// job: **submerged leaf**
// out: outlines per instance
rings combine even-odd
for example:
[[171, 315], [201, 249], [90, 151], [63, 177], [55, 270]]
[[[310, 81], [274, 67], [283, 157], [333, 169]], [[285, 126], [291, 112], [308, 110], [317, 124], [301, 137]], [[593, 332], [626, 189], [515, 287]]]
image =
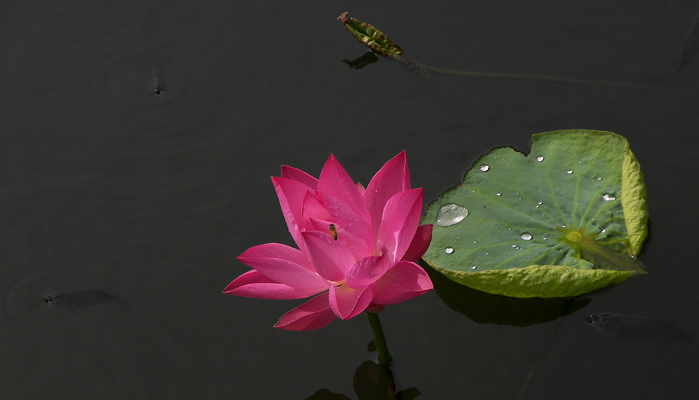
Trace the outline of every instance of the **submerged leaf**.
[[423, 258], [428, 264], [457, 282], [486, 292], [517, 297], [561, 297], [578, 295], [620, 282], [635, 274], [644, 273], [642, 265], [636, 258], [647, 235], [647, 212], [644, 181], [638, 164], [624, 137], [608, 132], [581, 130], [566, 130], [533, 135], [532, 153], [527, 156], [510, 148], [499, 148], [480, 158], [466, 174], [463, 183], [443, 193], [438, 200], [430, 204], [422, 223], [434, 223], [432, 244]]
[[685, 37], [680, 63], [677, 72], [682, 72], [690, 63], [692, 59], [699, 50], [699, 11], [693, 17]]

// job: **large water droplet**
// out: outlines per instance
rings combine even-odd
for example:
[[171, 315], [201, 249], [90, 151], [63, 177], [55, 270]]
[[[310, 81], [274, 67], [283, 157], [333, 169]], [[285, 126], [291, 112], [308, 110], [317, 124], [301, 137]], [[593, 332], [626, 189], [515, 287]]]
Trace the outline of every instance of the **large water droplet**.
[[449, 246], [445, 248], [445, 253], [450, 254], [452, 254], [454, 252], [454, 248], [450, 246]]
[[460, 222], [468, 215], [467, 209], [459, 205], [452, 203], [448, 203], [439, 208], [435, 221], [435, 223], [440, 226], [445, 227], [451, 226]]
[[537, 156], [536, 159], [537, 162], [542, 162], [544, 159], [544, 157], [542, 156]]
[[500, 196], [503, 194], [501, 192], [497, 192], [496, 195], [496, 196]]
[[470, 267], [472, 269], [470, 270], [475, 270], [477, 267], [474, 265]]
[[571, 170], [567, 170], [567, 174], [571, 174], [574, 172]]
[[608, 194], [605, 194], [602, 196], [603, 200], [607, 201], [611, 201], [616, 200], [616, 198]]
[[521, 239], [526, 240], [528, 240], [527, 241], [532, 239], [532, 235], [530, 233], [526, 232], [525, 232], [521, 234]]
[[479, 168], [482, 172], [484, 172], [488, 171], [490, 167], [486, 164], [481, 164]]

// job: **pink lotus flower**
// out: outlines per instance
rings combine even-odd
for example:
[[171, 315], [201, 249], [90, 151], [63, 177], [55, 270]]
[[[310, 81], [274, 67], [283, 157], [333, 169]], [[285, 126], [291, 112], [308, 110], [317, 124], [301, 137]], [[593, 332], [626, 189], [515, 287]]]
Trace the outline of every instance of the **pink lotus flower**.
[[424, 270], [414, 262], [427, 250], [431, 239], [432, 225], [418, 226], [422, 208], [422, 189], [410, 189], [406, 154], [402, 152], [386, 163], [372, 179], [366, 189], [359, 184], [355, 184], [333, 155], [329, 157], [318, 179], [298, 169], [282, 166], [281, 177], [271, 177], [288, 227], [299, 249], [276, 243], [261, 244], [247, 250], [237, 259], [254, 269], [241, 275], [224, 289], [224, 293], [247, 297], [271, 299], [295, 299], [318, 295], [283, 315], [274, 327], [297, 331], [317, 329], [330, 323], [334, 318], [349, 319], [366, 310], [379, 313], [385, 305], [401, 302], [423, 294], [432, 289], [432, 283]]

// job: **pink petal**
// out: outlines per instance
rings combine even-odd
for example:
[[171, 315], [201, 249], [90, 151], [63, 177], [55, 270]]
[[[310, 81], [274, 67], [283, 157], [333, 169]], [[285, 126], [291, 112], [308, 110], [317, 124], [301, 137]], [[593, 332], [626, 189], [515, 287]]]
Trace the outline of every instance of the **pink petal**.
[[301, 170], [292, 167], [286, 166], [281, 166], [281, 177], [293, 180], [304, 184], [310, 188], [315, 191], [317, 187], [318, 180], [314, 177], [307, 173]]
[[384, 256], [374, 256], [366, 257], [358, 261], [348, 270], [346, 279], [345, 281], [350, 288], [362, 288], [370, 285], [380, 278], [394, 265], [389, 254], [385, 254]]
[[409, 261], [417, 261], [427, 250], [431, 241], [433, 225], [429, 224], [427, 225], [420, 225], [417, 229], [412, 241], [402, 258], [402, 260]]
[[309, 220], [310, 226], [313, 228], [308, 230], [309, 231], [315, 231], [327, 233], [330, 233], [330, 227], [329, 227], [331, 223], [326, 220], [319, 220], [314, 218], [310, 218]]
[[317, 193], [331, 217], [330, 220], [336, 226], [338, 240], [346, 244], [356, 259], [360, 259], [374, 254], [374, 242], [371, 227], [364, 218], [351, 207], [339, 200], [322, 192]]
[[280, 203], [281, 209], [287, 224], [290, 233], [299, 248], [303, 250], [303, 242], [299, 233], [305, 230], [305, 223], [303, 218], [302, 209], [304, 199], [306, 195], [311, 189], [304, 184], [287, 178], [271, 177], [272, 181]]
[[322, 202], [318, 197], [308, 191], [303, 201], [303, 210], [302, 212], [304, 220], [307, 219], [315, 219], [319, 220], [330, 221], [332, 218]]
[[[298, 250], [279, 244], [270, 243], [257, 246], [249, 249], [238, 257], [237, 259], [274, 281], [297, 289], [304, 292], [317, 293], [327, 288], [331, 284], [317, 274], [313, 269], [309, 267], [309, 261], [300, 262], [298, 254]], [[297, 254], [287, 249], [296, 250]], [[285, 250], [279, 250], [284, 247], [288, 248]]]
[[348, 248], [342, 242], [333, 239], [330, 233], [311, 231], [313, 232], [304, 232], [302, 235], [304, 239], [308, 256], [317, 273], [321, 276], [329, 281], [341, 282], [345, 280], [345, 276], [347, 271], [355, 262], [354, 258]]
[[344, 320], [354, 317], [365, 310], [372, 301], [373, 295], [373, 290], [369, 287], [358, 289], [353, 289], [345, 285], [341, 285], [337, 286], [333, 285], [330, 289], [329, 294], [329, 300], [330, 306], [335, 315]]
[[372, 303], [379, 305], [395, 304], [416, 297], [425, 293], [433, 288], [432, 282], [426, 272], [419, 266], [413, 262], [401, 261], [385, 273], [382, 278], [375, 283], [375, 295]]
[[260, 245], [254, 246], [248, 249], [239, 256], [245, 258], [276, 258], [289, 261], [305, 268], [311, 271], [315, 271], [311, 263], [303, 252], [295, 248], [283, 244], [275, 243], [267, 243]]
[[228, 285], [222, 293], [244, 297], [267, 299], [295, 299], [308, 297], [318, 293], [318, 291], [310, 290], [302, 290], [279, 283], [267, 277], [255, 270], [251, 270], [241, 275]]
[[324, 166], [319, 178], [317, 190], [335, 198], [340, 199], [351, 207], [358, 213], [368, 222], [371, 220], [362, 195], [350, 177], [334, 156], [332, 153]]
[[394, 256], [394, 261], [400, 260], [408, 249], [415, 235], [419, 223], [422, 204], [422, 189], [413, 189], [398, 193], [389, 199], [385, 206], [379, 231], [378, 239], [384, 241], [385, 245]]
[[406, 153], [403, 151], [384, 164], [371, 180], [363, 196], [371, 217], [371, 222], [374, 230], [373, 235], [377, 236], [385, 204], [394, 194], [410, 189], [410, 181]]
[[274, 326], [276, 328], [295, 331], [306, 331], [320, 328], [330, 323], [336, 317], [331, 309], [328, 300], [328, 292], [324, 292], [313, 298], [301, 305], [284, 314]]

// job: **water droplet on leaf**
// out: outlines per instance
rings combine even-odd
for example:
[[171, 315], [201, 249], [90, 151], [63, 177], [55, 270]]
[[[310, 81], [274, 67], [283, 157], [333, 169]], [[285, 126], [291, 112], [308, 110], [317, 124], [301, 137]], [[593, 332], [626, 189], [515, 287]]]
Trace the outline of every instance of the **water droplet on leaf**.
[[454, 225], [462, 221], [468, 214], [467, 209], [459, 205], [453, 203], [449, 203], [442, 206], [439, 210], [436, 217], [435, 222], [438, 226], [446, 227]]
[[480, 167], [479, 167], [482, 172], [484, 172], [488, 171], [490, 167], [486, 164], [481, 164]]
[[521, 238], [524, 240], [528, 240], [527, 241], [532, 239], [532, 235], [530, 233], [526, 232], [525, 232], [521, 234]]
[[454, 248], [450, 246], [449, 246], [445, 248], [445, 253], [450, 254], [452, 254], [454, 252]]
[[571, 174], [574, 172], [571, 170], [567, 170], [567, 174]]
[[544, 157], [542, 156], [537, 156], [536, 159], [537, 162], [542, 162], [544, 159]]
[[605, 194], [602, 196], [603, 200], [607, 201], [611, 201], [616, 200], [616, 198], [608, 194]]

